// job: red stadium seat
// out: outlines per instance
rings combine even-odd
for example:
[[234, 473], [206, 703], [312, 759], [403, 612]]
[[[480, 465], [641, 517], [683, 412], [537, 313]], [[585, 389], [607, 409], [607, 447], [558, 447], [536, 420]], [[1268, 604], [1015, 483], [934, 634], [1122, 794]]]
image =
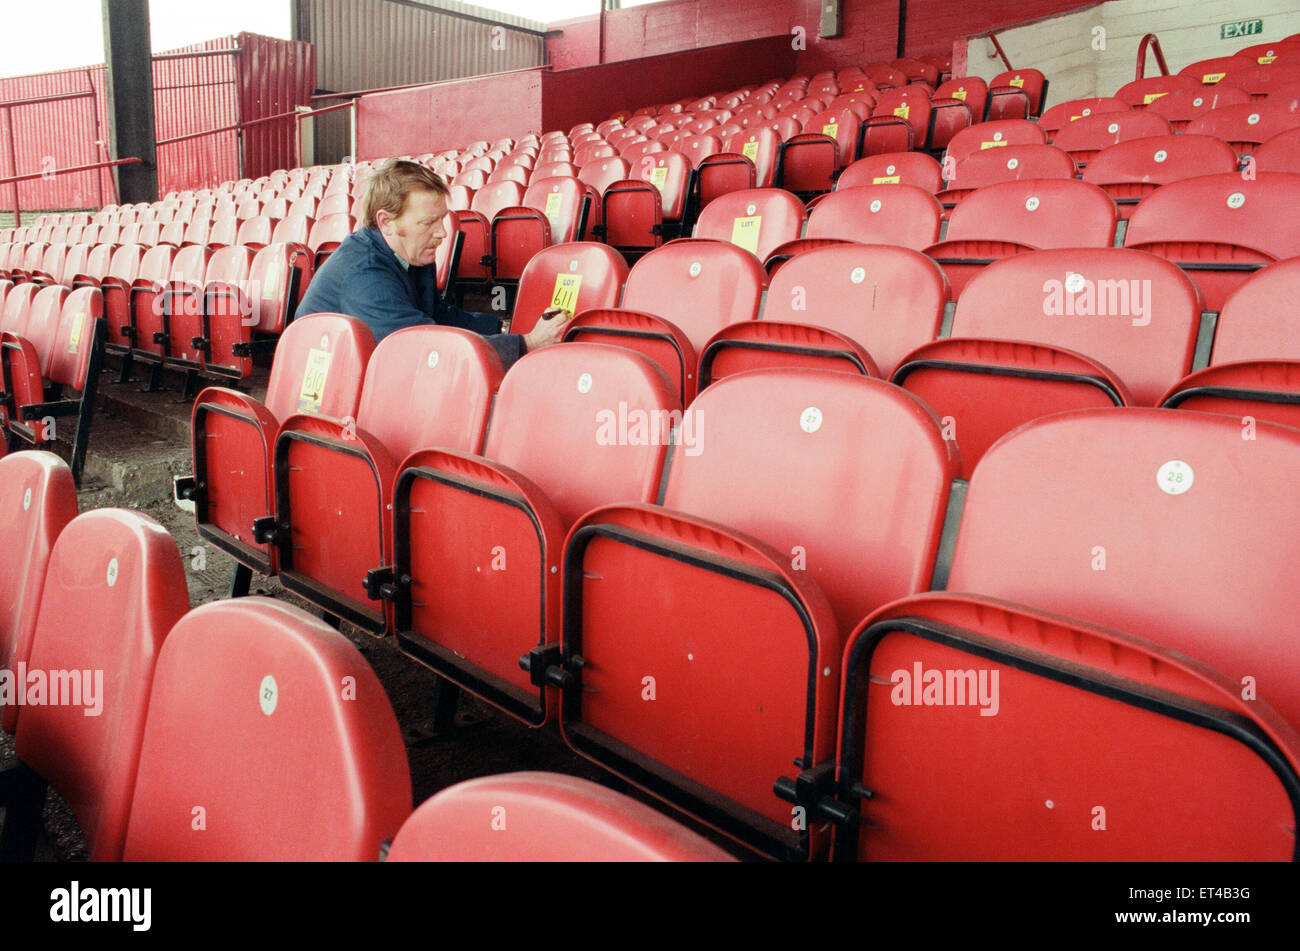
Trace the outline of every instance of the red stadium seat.
[[[91, 862], [121, 859], [155, 662], [164, 637], [188, 608], [187, 581], [175, 541], [158, 523], [144, 515], [119, 509], [98, 509], [73, 518], [53, 545], [28, 664], [30, 669], [78, 673], [64, 687], [74, 702], [25, 706], [18, 718], [14, 746], [19, 759], [53, 787], [69, 806], [85, 836]], [[93, 603], [96, 623], [87, 624], [86, 605]]]
[[1202, 87], [1176, 90], [1155, 100], [1146, 109], [1168, 119], [1175, 133], [1184, 132], [1192, 121], [1212, 110], [1231, 105], [1242, 104], [1249, 101], [1249, 95], [1237, 87]]
[[1220, 87], [1235, 86], [1244, 90], [1255, 100], [1267, 98], [1276, 90], [1285, 88], [1300, 81], [1300, 62], [1293, 61], [1290, 65], [1260, 65], [1230, 70], [1220, 82]]
[[1300, 217], [1300, 176], [1274, 172], [1248, 178], [1238, 173], [1200, 176], [1164, 185], [1142, 200], [1130, 218], [1123, 246], [1147, 250], [1170, 259], [1188, 272], [1202, 289], [1209, 310], [1220, 311], [1228, 294], [1254, 271], [1270, 262], [1300, 255], [1300, 232], [1290, 225]]
[[767, 283], [767, 274], [754, 256], [726, 242], [697, 239], [678, 239], [641, 258], [628, 274], [620, 311], [601, 309], [583, 311], [565, 333], [565, 339], [612, 343], [635, 349], [655, 360], [667, 374], [684, 407], [693, 399], [697, 389], [696, 373], [699, 353], [713, 334], [731, 324], [755, 320]]
[[[27, 665], [50, 554], [59, 535], [77, 514], [76, 488], [69, 467], [54, 454], [36, 451], [11, 454], [0, 460], [0, 506], [10, 515], [0, 532], [0, 540], [9, 556], [0, 561], [0, 669], [17, 678], [20, 664]], [[0, 729], [12, 735], [20, 708], [13, 701], [0, 704]]]
[[279, 335], [295, 314], [298, 301], [310, 278], [311, 257], [309, 251], [301, 245], [281, 242], [272, 243], [257, 251], [252, 260], [249, 272], [248, 331]]
[[480, 187], [475, 193], [469, 211], [456, 211], [457, 228], [463, 236], [462, 251], [457, 276], [458, 282], [482, 284], [491, 281], [490, 259], [485, 262], [490, 253], [491, 223], [497, 213], [506, 208], [521, 206], [524, 190], [518, 183], [508, 181]]
[[804, 213], [803, 204], [788, 192], [777, 189], [750, 189], [726, 194], [714, 200], [701, 211], [694, 233], [695, 237], [728, 241], [751, 252], [764, 261], [777, 246], [800, 236]]
[[1199, 79], [1202, 84], [1207, 86], [1217, 84], [1231, 71], [1258, 65], [1255, 61], [1247, 57], [1237, 56], [1226, 56], [1197, 61], [1179, 70], [1180, 74]]
[[947, 588], [1012, 601], [1129, 631], [1217, 670], [1241, 693], [1244, 677], [1255, 689], [1250, 693], [1293, 725], [1300, 720], [1300, 653], [1294, 649], [1294, 600], [1290, 595], [1296, 563], [1286, 555], [1294, 539], [1286, 529], [1300, 518], [1300, 497], [1280, 489], [1272, 475], [1289, 470], [1300, 457], [1300, 431], [1260, 421], [1251, 440], [1242, 439], [1242, 421], [1230, 416], [1148, 409], [1074, 413], [1032, 423], [988, 451], [970, 484]]
[[382, 843], [392, 838], [411, 811], [411, 781], [402, 735], [382, 684], [363, 656], [346, 638], [295, 607], [265, 597], [206, 603], [180, 620], [161, 646], [154, 675], [123, 856], [128, 861], [377, 861]]
[[1208, 366], [1179, 381], [1160, 401], [1163, 406], [1235, 415], [1246, 424], [1258, 419], [1300, 427], [1300, 303], [1300, 257], [1267, 266], [1253, 275], [1229, 296], [1218, 319]]
[[1072, 123], [1099, 114], [1131, 111], [1131, 107], [1124, 101], [1114, 97], [1088, 97], [1059, 103], [1044, 111], [1038, 121], [1041, 129], [1047, 133], [1051, 142], [1059, 131]]
[[575, 315], [587, 309], [612, 307], [617, 304], [620, 291], [628, 274], [627, 262], [619, 253], [606, 245], [590, 242], [577, 242], [569, 244], [553, 245], [534, 255], [524, 270], [512, 313], [510, 333], [526, 334], [534, 328], [541, 314], [548, 308], [560, 307]]
[[1181, 74], [1145, 77], [1125, 84], [1116, 91], [1115, 97], [1135, 108], [1144, 108], [1153, 102], [1178, 90], [1198, 90], [1202, 87], [1199, 78]]
[[69, 246], [64, 262], [63, 270], [58, 281], [73, 290], [78, 286], [76, 282], [78, 276], [84, 275], [87, 269], [92, 246], [85, 244], [75, 244]]
[[804, 241], [831, 238], [869, 244], [889, 244], [920, 251], [938, 241], [942, 216], [942, 207], [933, 195], [924, 189], [909, 185], [864, 185], [856, 187], [842, 188], [818, 201], [809, 214], [806, 236], [776, 248], [771, 257], [797, 252]]
[[1037, 123], [1023, 119], [1007, 119], [980, 123], [958, 133], [948, 145], [945, 155], [946, 170], [945, 177], [950, 177], [952, 167], [965, 157], [984, 150], [1023, 145], [1047, 145], [1046, 133]]
[[40, 269], [48, 246], [46, 242], [36, 241], [27, 245], [21, 258], [16, 265], [11, 264], [11, 275], [14, 282], [34, 282], [34, 276]]
[[590, 199], [579, 180], [571, 178], [543, 178], [534, 180], [525, 193], [520, 206], [501, 209], [491, 221], [491, 256], [493, 280], [497, 282], [516, 283], [532, 256], [548, 246], [582, 240], [592, 208]]
[[[132, 361], [139, 359], [154, 365], [161, 365], [165, 352], [165, 323], [163, 317], [163, 298], [172, 276], [172, 266], [175, 250], [166, 245], [159, 245], [144, 252], [138, 259], [138, 266], [127, 291], [129, 324], [115, 324], [109, 328], [109, 342], [128, 352]], [[115, 321], [119, 315], [115, 301], [115, 291], [110, 287], [106, 294], [106, 306], [112, 304], [114, 309], [109, 312]], [[122, 282], [126, 286], [125, 274], [130, 271], [131, 255], [123, 263]], [[129, 371], [124, 365], [124, 375]], [[115, 254], [114, 265], [118, 264]]]
[[859, 155], [864, 156], [915, 150], [928, 149], [932, 107], [928, 95], [900, 88], [885, 92], [877, 102], [871, 118], [863, 122]]
[[942, 188], [943, 175], [940, 163], [926, 154], [914, 152], [885, 153], [860, 159], [846, 168], [835, 184], [837, 190], [866, 185], [897, 184], [914, 185], [934, 194]]
[[[884, 608], [855, 631], [846, 648], [838, 791], [835, 859], [870, 861], [1204, 861], [1257, 860], [1290, 861], [1294, 850], [1297, 744], [1295, 734], [1268, 704], [1242, 699], [1242, 685], [1146, 638], [991, 597], [957, 594], [917, 596]], [[1024, 433], [1024, 441], [1057, 421], [1087, 419], [1097, 426], [1059, 455], [1019, 455], [1017, 476], [1043, 483], [1044, 467], [1083, 454], [1121, 462], [1111, 446], [1109, 416], [1139, 410], [1060, 416]], [[1104, 496], [1108, 512], [1117, 473], [1087, 465], [1089, 497]], [[922, 748], [951, 766], [936, 773], [913, 755]], [[809, 781], [805, 809], [817, 816], [824, 800]], [[999, 511], [1015, 521], [1027, 511], [1014, 504]], [[1147, 483], [1123, 480], [1128, 493], [1145, 493]], [[976, 557], [999, 561], [1002, 552], [984, 547]], [[1022, 569], [1039, 564], [1017, 555], [1009, 560]], [[1029, 515], [1027, 525], [1057, 527]], [[1128, 445], [1145, 460], [1146, 444]], [[1224, 816], [1223, 822], [1204, 823], [1204, 815]], [[1020, 443], [1013, 437], [1004, 444], [1009, 452]]]
[[237, 233], [236, 244], [248, 247], [254, 250], [258, 250], [270, 243], [276, 220], [265, 216], [257, 216], [241, 222]]
[[1280, 57], [1284, 57], [1284, 62], [1294, 58], [1297, 42], [1294, 37], [1288, 37], [1281, 40], [1253, 45], [1238, 51], [1235, 55], [1239, 57], [1248, 58], [1260, 65], [1271, 65]]
[[757, 187], [770, 187], [774, 184], [782, 139], [773, 129], [765, 126], [742, 130], [724, 139], [722, 152], [703, 161], [697, 172], [698, 206], [702, 207], [720, 195], [733, 191]]
[[[949, 297], [948, 283], [938, 266], [915, 251], [878, 245], [845, 244], [798, 253], [773, 273], [761, 321], [729, 325], [701, 348], [700, 388], [726, 376], [761, 366], [827, 366], [831, 361], [844, 364], [836, 368], [873, 376], [888, 376], [907, 353], [938, 336]], [[784, 327], [809, 324], [848, 342], [802, 340]]]
[[[415, 452], [403, 465], [393, 496], [395, 554], [393, 576], [411, 580], [393, 590], [397, 646], [436, 672], [530, 725], [539, 726], [555, 714], [551, 687], [520, 670], [520, 656], [554, 649], [559, 639], [561, 550], [568, 527], [595, 506], [619, 500], [650, 502], [657, 495], [672, 412], [680, 419], [680, 404], [663, 371], [643, 355], [621, 348], [589, 343], [572, 343], [527, 354], [511, 369], [500, 386], [483, 456], [447, 449]], [[607, 421], [607, 415], [643, 421], [634, 436]]]
[[970, 282], [957, 305], [949, 337], [920, 347], [904, 357], [892, 380], [927, 402], [949, 424], [945, 432], [957, 440], [968, 475], [995, 440], [1030, 419], [1070, 409], [1130, 405], [1155, 406], [1166, 390], [1191, 369], [1203, 306], [1195, 285], [1177, 269], [1151, 255], [1111, 248], [1051, 250], [1017, 255], [995, 263]]
[[590, 203], [588, 218], [593, 234], [603, 237], [603, 208], [602, 200], [604, 192], [611, 184], [628, 179], [630, 172], [628, 163], [614, 154], [593, 160], [585, 164], [579, 161], [578, 179], [586, 188]]
[[375, 634], [383, 634], [389, 623], [382, 601], [373, 605], [368, 596], [367, 576], [392, 564], [391, 503], [394, 479], [403, 460], [419, 449], [443, 448], [477, 454], [482, 448], [492, 402], [504, 373], [499, 356], [481, 336], [457, 328], [428, 326], [399, 330], [377, 346], [367, 366], [356, 418], [342, 421], [314, 415], [293, 415], [282, 421], [275, 444], [275, 534], [279, 582], [308, 601]]
[[92, 421], [105, 336], [101, 292], [96, 288], [83, 288], [72, 292], [58, 284], [39, 291], [32, 300], [26, 327], [4, 332], [0, 356], [3, 361], [8, 438], [38, 447], [54, 442], [61, 427], [57, 420], [70, 417], [74, 419], [70, 468], [79, 487]]
[[329, 255], [353, 230], [355, 222], [348, 213], [324, 214], [318, 210], [316, 219], [309, 232], [307, 244], [314, 256], [313, 274]]
[[1274, 135], [1255, 148], [1252, 156], [1256, 172], [1281, 172], [1300, 173], [1300, 129], [1290, 129]]
[[978, 77], [965, 77], [948, 80], [937, 87], [932, 98], [932, 111], [934, 118], [934, 126], [930, 144], [932, 149], [939, 150], [947, 148], [953, 137], [965, 128], [984, 121], [988, 98], [987, 82]]
[[235, 559], [243, 568], [242, 588], [247, 591], [247, 568], [270, 574], [275, 572], [274, 551], [254, 536], [253, 523], [273, 511], [274, 480], [272, 450], [281, 422], [296, 413], [312, 413], [338, 420], [356, 416], [366, 365], [375, 346], [372, 334], [362, 321], [340, 314], [303, 315], [288, 325], [276, 349], [265, 404], [235, 390], [216, 387], [204, 388], [193, 405], [191, 428], [194, 475], [178, 484], [177, 493], [195, 502], [197, 531], [201, 537]]
[[632, 180], [610, 184], [604, 195], [605, 242], [628, 255], [640, 254], [660, 246], [666, 237], [670, 238], [679, 236], [692, 178], [691, 166], [684, 156], [674, 152], [660, 152], [643, 156], [633, 163]]
[[1000, 74], [988, 82], [989, 96], [987, 115], [988, 121], [1015, 118], [1023, 119], [1039, 116], [1046, 91], [1047, 81], [1042, 72], [1032, 69], [1010, 70]]
[[32, 281], [42, 286], [48, 286], [62, 283], [61, 278], [65, 260], [69, 249], [67, 245], [63, 243], [49, 244], [46, 249], [38, 267], [32, 271], [31, 276]]
[[1180, 134], [1171, 134], [1131, 140], [1110, 146], [1097, 153], [1083, 173], [1083, 180], [1097, 185], [1107, 192], [1116, 203], [1121, 219], [1127, 220], [1140, 200], [1166, 183], [1206, 174], [1235, 172], [1238, 164], [1237, 153], [1224, 142], [1211, 136]]
[[[704, 159], [721, 151], [720, 130], [715, 129], [715, 134], [702, 135], [698, 134], [685, 135], [676, 142], [673, 149], [686, 157], [693, 168], [697, 168]], [[664, 143], [655, 143], [662, 146]]]
[[927, 249], [925, 253], [939, 262], [950, 280], [955, 300], [978, 270], [995, 260], [1034, 249], [1069, 247], [1109, 247], [1113, 243], [1116, 221], [1115, 205], [1098, 187], [1074, 180], [1024, 180], [988, 185], [973, 192], [953, 210], [945, 239]]
[[959, 160], [949, 172], [946, 188], [935, 196], [945, 208], [954, 207], [978, 188], [1002, 182], [1038, 179], [1069, 180], [1075, 178], [1076, 168], [1074, 160], [1069, 154], [1052, 145], [1018, 145], [974, 152]]
[[968, 127], [984, 121], [984, 113], [988, 106], [988, 84], [978, 77], [967, 77], [959, 79], [951, 79], [937, 87], [931, 101], [931, 111], [933, 118], [933, 127], [930, 138], [930, 148], [938, 150], [947, 148], [953, 137]]
[[[917, 400], [882, 381], [827, 371], [767, 369], [736, 375], [702, 392], [690, 410], [708, 423], [693, 448], [675, 451], [662, 506], [613, 504], [588, 513], [570, 532], [564, 559], [565, 613], [562, 657], [532, 656], [529, 667], [539, 681], [561, 685], [564, 697], [561, 726], [573, 749], [747, 846], [768, 855], [807, 860], [827, 849], [826, 826], [811, 817], [806, 826], [776, 795], [794, 771], [832, 758], [842, 635], [875, 606], [928, 588], [957, 459], [931, 415]], [[733, 659], [750, 644], [743, 676], [737, 677]]]
[[1139, 138], [1171, 135], [1171, 129], [1167, 120], [1158, 114], [1147, 111], [1097, 113], [1069, 123], [1056, 134], [1052, 144], [1057, 148], [1069, 153], [1081, 168], [1091, 162], [1101, 150], [1118, 143]]
[[387, 862], [478, 861], [502, 862], [731, 861], [730, 855], [644, 804], [581, 778], [553, 773], [520, 772], [469, 780], [443, 790], [424, 803], [400, 829], [388, 853]]
[[1300, 100], [1287, 102], [1283, 101], [1251, 102], [1219, 107], [1204, 113], [1189, 123], [1185, 131], [1189, 134], [1213, 135], [1229, 143], [1242, 155], [1250, 154], [1260, 144], [1281, 132], [1300, 127]]
[[195, 372], [204, 368], [205, 352], [202, 348], [203, 289], [212, 255], [208, 247], [203, 245], [189, 245], [180, 249], [172, 260], [170, 281], [160, 296], [161, 316], [163, 327], [161, 338], [155, 337], [161, 345], [164, 365]]
[[835, 112], [827, 111], [817, 116], [816, 120], [805, 124], [803, 133], [783, 143], [779, 155], [779, 185], [801, 196], [810, 196], [833, 190], [837, 175], [856, 159], [860, 125], [860, 119], [850, 110], [842, 109]]

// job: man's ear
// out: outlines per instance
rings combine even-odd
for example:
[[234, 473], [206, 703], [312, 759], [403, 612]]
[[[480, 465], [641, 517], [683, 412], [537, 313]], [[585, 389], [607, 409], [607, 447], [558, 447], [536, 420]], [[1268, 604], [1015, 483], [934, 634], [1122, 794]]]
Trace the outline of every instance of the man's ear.
[[375, 212], [375, 224], [382, 233], [387, 234], [389, 227], [393, 220], [393, 216], [385, 210], [382, 209]]

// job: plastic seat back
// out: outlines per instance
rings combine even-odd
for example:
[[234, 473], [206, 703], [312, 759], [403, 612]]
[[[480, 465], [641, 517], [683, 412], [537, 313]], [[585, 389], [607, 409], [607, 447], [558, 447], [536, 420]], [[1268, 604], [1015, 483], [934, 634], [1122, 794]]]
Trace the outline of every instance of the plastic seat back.
[[553, 245], [533, 255], [522, 275], [511, 322], [510, 333], [525, 334], [532, 330], [542, 312], [551, 307], [561, 307], [575, 314], [590, 308], [615, 306], [628, 271], [626, 261], [619, 252], [606, 245], [589, 242], [575, 242], [570, 244]]
[[695, 237], [727, 241], [752, 253], [760, 260], [765, 260], [778, 245], [800, 236], [804, 214], [804, 205], [790, 193], [777, 189], [752, 189], [729, 193], [716, 199], [703, 209], [696, 224]]
[[[16, 678], [19, 664], [27, 664], [36, 624], [41, 593], [51, 552], [60, 533], [77, 514], [76, 489], [68, 466], [52, 452], [30, 451], [8, 455], [0, 460], [0, 509], [10, 514], [4, 523], [2, 536], [5, 550], [11, 554], [0, 563], [0, 668]], [[0, 728], [12, 735], [20, 708], [12, 702], [0, 705]]]
[[766, 274], [753, 256], [728, 243], [697, 239], [672, 242], [640, 259], [628, 275], [622, 305], [624, 309], [644, 312], [668, 320], [684, 332], [698, 353], [713, 334], [729, 324], [756, 318], [767, 282]]
[[906, 185], [873, 185], [838, 190], [818, 203], [809, 215], [806, 238], [835, 238], [869, 244], [889, 244], [920, 251], [938, 240], [943, 209], [933, 195], [920, 188]]
[[[475, 861], [513, 862], [732, 861], [730, 855], [652, 808], [588, 780], [556, 773], [518, 772], [466, 781], [444, 790], [427, 800], [402, 826], [388, 854], [388, 862]], [[505, 824], [491, 822], [493, 816], [507, 816]]]
[[1254, 270], [1273, 261], [1300, 255], [1300, 232], [1288, 225], [1300, 212], [1300, 175], [1272, 172], [1249, 178], [1236, 173], [1200, 176], [1166, 184], [1142, 200], [1132, 214], [1123, 245], [1148, 250], [1174, 261], [1191, 274], [1205, 295], [1207, 308], [1220, 311], [1227, 297]]
[[[19, 758], [49, 782], [67, 803], [84, 832], [91, 861], [113, 861], [121, 858], [155, 664], [163, 639], [189, 607], [186, 577], [174, 539], [157, 522], [141, 514], [118, 509], [99, 509], [79, 515], [64, 528], [52, 550], [28, 664], [30, 669], [55, 673], [62, 704], [26, 705], [18, 718], [15, 746]], [[86, 624], [86, 604], [94, 604], [97, 624]]]
[[1234, 684], [1250, 683], [1256, 696], [1293, 725], [1300, 721], [1300, 663], [1292, 583], [1299, 566], [1288, 555], [1293, 537], [1285, 528], [1300, 519], [1300, 498], [1280, 486], [1271, 474], [1291, 469], [1300, 457], [1300, 431], [1260, 421], [1247, 441], [1239, 417], [1145, 409], [1115, 409], [1061, 415], [1029, 424], [991, 448], [971, 479], [947, 589], [974, 592], [1133, 632], [1216, 669]]
[[412, 807], [409, 768], [400, 729], [380, 681], [357, 648], [336, 631], [297, 608], [268, 598], [255, 597], [205, 604], [183, 618], [164, 642], [156, 667], [123, 857], [129, 861], [377, 861], [382, 842], [393, 837]]

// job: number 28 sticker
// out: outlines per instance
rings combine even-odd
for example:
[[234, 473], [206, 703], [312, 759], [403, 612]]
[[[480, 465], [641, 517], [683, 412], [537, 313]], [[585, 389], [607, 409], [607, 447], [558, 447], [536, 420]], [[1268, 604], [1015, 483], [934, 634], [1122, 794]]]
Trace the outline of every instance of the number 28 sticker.
[[1192, 469], [1187, 463], [1180, 460], [1172, 460], [1161, 465], [1157, 473], [1157, 483], [1161, 490], [1170, 495], [1180, 495], [1188, 491], [1192, 486], [1194, 479], [1194, 474]]

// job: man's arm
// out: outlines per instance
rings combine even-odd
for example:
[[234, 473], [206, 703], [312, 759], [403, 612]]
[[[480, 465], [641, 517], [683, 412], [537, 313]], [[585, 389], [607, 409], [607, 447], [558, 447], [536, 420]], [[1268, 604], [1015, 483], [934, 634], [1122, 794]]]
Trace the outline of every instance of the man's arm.
[[436, 320], [440, 324], [471, 330], [484, 336], [489, 344], [493, 346], [507, 369], [526, 352], [527, 348], [522, 335], [500, 333], [500, 320], [494, 315], [472, 312], [447, 304], [442, 297], [438, 295], [436, 307]]
[[433, 318], [420, 309], [404, 276], [376, 261], [370, 261], [349, 274], [341, 284], [338, 295], [340, 311], [363, 320], [371, 329], [377, 339], [404, 328], [435, 323], [467, 329], [483, 334], [496, 351], [507, 369], [527, 351], [522, 336], [501, 334], [498, 321], [488, 315], [471, 314], [459, 308], [451, 308], [440, 301]]

